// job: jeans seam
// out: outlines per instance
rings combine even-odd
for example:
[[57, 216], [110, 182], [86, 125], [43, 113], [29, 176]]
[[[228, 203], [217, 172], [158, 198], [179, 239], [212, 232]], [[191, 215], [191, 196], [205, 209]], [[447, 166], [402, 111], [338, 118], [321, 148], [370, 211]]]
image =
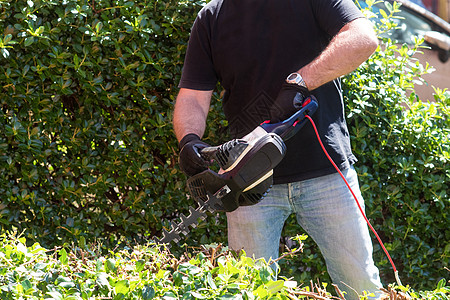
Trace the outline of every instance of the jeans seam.
[[288, 183], [288, 196], [289, 204], [291, 209], [291, 213], [297, 214], [296, 207], [295, 207], [292, 195], [293, 183]]

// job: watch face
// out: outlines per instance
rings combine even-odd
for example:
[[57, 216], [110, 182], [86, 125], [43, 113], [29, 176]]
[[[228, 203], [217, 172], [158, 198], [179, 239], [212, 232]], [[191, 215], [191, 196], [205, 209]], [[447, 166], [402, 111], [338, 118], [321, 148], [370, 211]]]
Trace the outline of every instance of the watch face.
[[293, 73], [289, 75], [287, 79], [290, 81], [293, 81], [298, 82], [299, 74], [297, 73]]
[[302, 77], [299, 73], [292, 73], [286, 78], [286, 82], [291, 84], [295, 84], [303, 88], [308, 89], [308, 88]]

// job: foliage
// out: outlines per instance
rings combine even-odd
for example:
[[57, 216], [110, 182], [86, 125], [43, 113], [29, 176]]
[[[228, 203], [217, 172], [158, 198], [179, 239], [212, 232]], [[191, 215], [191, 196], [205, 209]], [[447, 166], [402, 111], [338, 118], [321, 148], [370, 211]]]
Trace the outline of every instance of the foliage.
[[[15, 228], [23, 234], [21, 261], [33, 258], [12, 273], [5, 266], [1, 272], [13, 275], [16, 291], [30, 283], [34, 289], [48, 286], [48, 279], [58, 292], [63, 281], [49, 269], [65, 266], [55, 252], [48, 256], [36, 243], [48, 249], [97, 240], [102, 251], [146, 240], [157, 235], [182, 213], [187, 214], [191, 201], [186, 199], [185, 177], [177, 167], [177, 146], [171, 125], [171, 113], [190, 29], [196, 13], [207, 1], [143, 0], [137, 1], [113, 0], [18, 1], [5, 0], [0, 2], [0, 79], [2, 91], [0, 96], [0, 223], [3, 231]], [[449, 94], [438, 90], [435, 103], [424, 103], [406, 93], [423, 72], [431, 71], [410, 57], [419, 47], [397, 46], [385, 36], [381, 46], [367, 62], [343, 80], [354, 152], [360, 160], [357, 165], [369, 217], [385, 242], [399, 268], [401, 279], [417, 288], [433, 288], [446, 273], [450, 249], [448, 220], [449, 184]], [[327, 281], [325, 266], [317, 247], [309, 240], [302, 255], [282, 262], [282, 274], [306, 283], [311, 277]], [[216, 214], [204, 221], [189, 236], [188, 245], [226, 242], [226, 222], [224, 214]], [[103, 286], [94, 269], [77, 273], [65, 268], [63, 273], [80, 289], [112, 292], [116, 285]], [[214, 101], [208, 121], [207, 141], [215, 145], [226, 141], [226, 127], [219, 101]], [[380, 266], [385, 284], [393, 281], [392, 272], [375, 240], [375, 260]], [[390, 19], [398, 7], [389, 4], [378, 28], [384, 32], [395, 25]], [[295, 236], [300, 230], [292, 217], [283, 232], [284, 237]], [[34, 281], [40, 270], [50, 276], [42, 281]], [[32, 268], [33, 275], [22, 277], [20, 269]], [[75, 281], [93, 275], [91, 284]], [[179, 257], [185, 249], [177, 245], [173, 250]], [[134, 260], [121, 253], [118, 260]], [[100, 267], [106, 274], [106, 259]], [[32, 263], [42, 259], [45, 266]], [[11, 260], [3, 255], [2, 264]], [[71, 255], [80, 254], [75, 249]]]
[[[307, 297], [314, 299], [331, 299], [331, 295], [320, 288], [299, 287], [296, 282], [284, 278], [276, 279], [272, 267], [262, 259], [254, 260], [242, 254], [237, 256], [216, 246], [200, 252], [177, 258], [165, 249], [161, 249], [152, 245], [143, 245], [102, 255], [84, 245], [73, 247], [69, 250], [65, 248], [54, 249], [50, 251], [43, 248], [37, 243], [27, 247], [25, 238], [1, 235], [0, 240], [0, 297], [5, 300], [14, 299], [112, 299], [116, 300], [121, 299], [296, 299]], [[449, 299], [450, 290], [442, 280], [435, 290], [416, 292], [402, 286], [396, 291], [411, 294], [411, 299]]]
[[295, 282], [274, 279], [274, 270], [263, 260], [254, 260], [243, 255], [235, 258], [230, 252], [221, 252], [212, 247], [211, 254], [201, 252], [192, 257], [175, 258], [166, 250], [150, 245], [110, 253], [105, 256], [100, 256], [85, 247], [74, 247], [69, 253], [63, 248], [57, 250], [47, 251], [37, 243], [27, 248], [25, 238], [13, 239], [3, 236], [1, 241], [2, 245], [0, 275], [3, 279], [3, 284], [0, 289], [1, 299], [16, 299], [20, 297], [35, 299], [49, 298], [56, 299], [151, 299], [155, 298], [174, 299], [222, 299], [233, 297], [243, 299], [288, 299], [287, 295], [291, 289], [296, 287]]
[[[80, 239], [96, 237], [114, 245], [123, 236], [131, 240], [139, 240], [156, 234], [174, 218], [178, 210], [187, 210], [186, 193], [184, 189], [185, 178], [176, 166], [177, 147], [171, 124], [171, 110], [193, 16], [204, 2], [180, 1], [89, 1], [85, 0], [49, 1], [19, 1], [7, 0], [0, 2], [0, 79], [2, 90], [0, 97], [0, 223], [3, 229], [16, 228], [20, 231], [25, 228], [28, 239], [49, 247]], [[197, 233], [204, 243], [208, 237], [207, 230], [220, 237], [215, 228], [206, 223]]]

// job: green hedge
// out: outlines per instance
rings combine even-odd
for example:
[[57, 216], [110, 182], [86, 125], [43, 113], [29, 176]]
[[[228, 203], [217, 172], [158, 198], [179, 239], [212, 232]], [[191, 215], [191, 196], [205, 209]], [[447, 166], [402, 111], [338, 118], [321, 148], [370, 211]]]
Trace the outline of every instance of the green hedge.
[[[335, 299], [324, 288], [327, 283], [319, 283], [303, 286], [286, 278], [275, 278], [273, 269], [262, 259], [254, 260], [244, 255], [237, 255], [225, 250], [219, 246], [213, 247], [206, 247], [191, 254], [178, 258], [164, 249], [145, 244], [126, 249], [111, 251], [104, 255], [87, 246], [47, 250], [36, 243], [27, 247], [27, 241], [22, 237], [1, 235], [0, 240], [0, 294], [1, 300], [26, 299], [63, 299], [70, 300], [93, 299], [111, 299], [115, 300], [130, 299], [245, 299], [278, 299], [282, 300], [293, 299]], [[430, 291], [416, 291], [402, 287], [388, 287], [390, 294], [398, 299], [404, 299], [404, 292], [408, 293], [411, 299], [449, 299], [450, 289], [444, 279]]]
[[0, 1], [1, 54], [0, 59], [0, 80], [3, 90], [0, 96], [0, 165], [1, 223], [3, 228], [27, 229], [26, 236], [47, 246], [78, 240], [81, 236], [109, 239], [112, 245], [121, 235], [135, 241], [158, 234], [167, 220], [173, 219], [179, 210], [187, 210], [188, 202], [184, 193], [185, 178], [177, 168], [177, 144], [171, 127], [171, 112], [193, 17], [204, 2], [178, 1], [11, 1]]
[[[23, 231], [28, 243], [38, 242], [45, 247], [97, 240], [103, 243], [105, 249], [147, 240], [178, 219], [180, 212], [187, 214], [189, 205], [194, 205], [186, 196], [185, 177], [177, 167], [177, 145], [171, 125], [171, 114], [190, 29], [196, 13], [206, 1], [82, 1], [19, 1], [8, 0], [0, 2], [0, 80], [3, 91], [0, 95], [0, 222], [2, 229]], [[419, 288], [430, 288], [448, 274], [444, 269], [449, 259], [449, 219], [448, 214], [449, 192], [449, 94], [442, 94], [435, 104], [414, 103], [405, 96], [404, 88], [410, 87], [414, 76], [428, 71], [410, 60], [411, 51], [385, 40], [387, 46], [344, 80], [354, 150], [360, 161], [357, 165], [369, 216], [385, 242], [399, 268], [403, 281]], [[283, 263], [283, 273], [303, 279], [326, 276], [325, 267], [316, 246], [307, 239], [303, 255]], [[190, 234], [186, 242], [191, 245], [226, 241], [226, 220], [222, 213], [209, 218]], [[226, 124], [220, 111], [220, 101], [215, 101], [208, 122], [207, 141], [214, 145], [226, 141]], [[375, 257], [386, 283], [393, 282], [391, 269], [375, 241]], [[284, 230], [284, 236], [294, 236], [299, 230], [292, 218]], [[411, 110], [404, 109], [403, 101], [411, 106]], [[174, 251], [182, 252], [184, 247], [174, 247]]]

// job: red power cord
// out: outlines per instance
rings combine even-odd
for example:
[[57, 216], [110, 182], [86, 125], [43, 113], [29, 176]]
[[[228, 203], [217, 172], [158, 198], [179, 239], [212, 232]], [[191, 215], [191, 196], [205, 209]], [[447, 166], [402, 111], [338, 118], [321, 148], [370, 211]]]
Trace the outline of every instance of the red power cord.
[[376, 231], [370, 223], [363, 210], [359, 203], [357, 198], [350, 186], [348, 182], [325, 148], [322, 142], [315, 124], [311, 117], [305, 113], [305, 117], [309, 119], [313, 127], [318, 140], [323, 151], [328, 159], [344, 181], [354, 198], [361, 213], [369, 227], [376, 237], [383, 250], [387, 257], [394, 271], [394, 273], [398, 286], [402, 286], [396, 267], [389, 253], [385, 247], [381, 239]]

